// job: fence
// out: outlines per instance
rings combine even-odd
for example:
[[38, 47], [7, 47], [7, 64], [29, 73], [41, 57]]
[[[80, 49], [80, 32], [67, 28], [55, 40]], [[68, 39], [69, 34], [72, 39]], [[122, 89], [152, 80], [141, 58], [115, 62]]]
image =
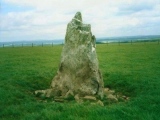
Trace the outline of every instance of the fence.
[[[143, 44], [158, 44], [159, 45], [160, 44], [160, 40], [151, 40], [137, 41], [129, 40], [131, 41], [118, 41], [114, 42], [108, 41], [103, 42], [99, 41], [95, 44], [102, 44], [113, 45], [117, 45], [128, 44], [133, 45], [138, 43]], [[40, 47], [49, 46], [53, 47], [55, 45], [63, 45], [63, 43], [59, 44], [58, 44], [48, 43], [50, 44], [43, 43], [39, 44], [41, 43], [38, 44], [34, 43], [26, 43], [28, 44], [21, 43], [15, 44], [17, 43], [11, 43], [13, 44], [9, 43], [10, 44], [5, 43], [1, 43], [0, 46], [1, 48], [10, 47], [14, 48], [15, 47], [33, 47], [40, 46], [38, 47], [42, 46]]]
[[160, 44], [160, 40], [151, 40], [137, 41], [132, 40], [128, 41], [123, 41], [111, 42], [107, 41], [103, 42], [97, 42], [97, 44], [101, 44], [114, 45], [120, 45], [118, 46], [123, 45], [131, 45], [142, 44], [146, 45], [144, 44], [158, 44], [159, 45]]
[[15, 47], [33, 47], [40, 46], [38, 47], [42, 46], [40, 47], [48, 46], [52, 46], [53, 47], [55, 45], [63, 45], [63, 43], [59, 44], [52, 44], [54, 43], [49, 44], [41, 43], [42, 44], [32, 43], [26, 43], [28, 44], [20, 43], [11, 43], [13, 44], [9, 43], [1, 43], [0, 46], [0, 48], [10, 47], [14, 48]]

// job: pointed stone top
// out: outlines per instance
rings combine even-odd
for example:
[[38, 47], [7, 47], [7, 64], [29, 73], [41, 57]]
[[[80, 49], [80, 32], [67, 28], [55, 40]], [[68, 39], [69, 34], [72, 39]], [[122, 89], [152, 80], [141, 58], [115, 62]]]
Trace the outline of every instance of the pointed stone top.
[[82, 21], [82, 16], [80, 12], [77, 12], [74, 17], [76, 19]]

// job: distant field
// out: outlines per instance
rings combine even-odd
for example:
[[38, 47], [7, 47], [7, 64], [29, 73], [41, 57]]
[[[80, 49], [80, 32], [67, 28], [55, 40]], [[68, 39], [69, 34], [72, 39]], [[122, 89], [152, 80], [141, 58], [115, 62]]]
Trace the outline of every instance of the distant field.
[[[140, 37], [132, 36], [134, 37], [129, 36], [131, 37], [117, 37], [113, 38], [115, 37], [108, 39], [110, 38], [97, 39], [96, 42], [98, 44], [117, 45], [124, 44], [160, 44], [160, 36], [156, 37], [158, 36], [149, 36], [152, 38], [145, 37], [147, 36]], [[40, 47], [49, 46], [60, 45], [64, 44], [64, 40], [38, 40], [34, 41], [21, 41], [5, 42], [1, 42], [0, 40], [0, 48], [3, 47], [1, 48], [12, 47], [35, 47], [39, 46]]]
[[0, 119], [3, 120], [61, 120], [67, 119], [68, 120], [160, 120], [160, 51], [160, 45], [156, 43], [151, 43], [147, 42], [147, 44], [143, 43], [137, 43], [133, 45], [129, 43], [122, 44], [97, 44], [97, 53], [99, 61], [99, 65], [103, 75], [105, 86], [115, 90], [125, 95], [130, 97], [130, 101], [126, 102], [122, 102], [109, 104], [104, 107], [92, 105], [91, 106], [88, 102], [81, 104], [76, 103], [73, 101], [69, 103], [60, 103], [49, 101], [47, 102], [41, 101], [33, 95], [34, 90], [50, 88], [49, 87], [52, 79], [56, 73], [59, 63], [62, 47], [62, 45], [53, 46], [35, 47], [13, 47], [0, 48]]

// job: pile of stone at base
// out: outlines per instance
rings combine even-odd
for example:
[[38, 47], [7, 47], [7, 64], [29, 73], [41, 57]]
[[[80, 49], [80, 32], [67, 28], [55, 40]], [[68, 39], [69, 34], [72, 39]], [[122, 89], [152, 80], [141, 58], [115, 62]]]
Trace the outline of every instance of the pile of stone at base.
[[103, 104], [98, 100], [103, 99], [104, 93], [104, 85], [101, 73], [99, 69], [98, 61], [95, 48], [96, 46], [96, 40], [94, 35], [92, 35], [91, 28], [90, 24], [83, 24], [82, 21], [82, 17], [80, 12], [77, 12], [73, 19], [68, 23], [67, 28], [65, 39], [65, 42], [61, 56], [60, 65], [56, 75], [53, 79], [51, 85], [50, 89], [44, 90], [39, 90], [35, 91], [35, 94], [41, 94], [46, 97], [53, 98], [54, 98], [54, 101], [63, 101], [63, 99], [66, 99], [71, 97], [72, 96], [77, 101], [85, 100], [96, 101], [100, 104]]
[[[91, 105], [97, 105], [104, 106], [109, 104], [121, 102], [125, 102], [129, 100], [130, 98], [126, 96], [121, 93], [116, 93], [115, 91], [108, 88], [104, 88], [103, 90], [104, 94], [103, 99], [99, 100], [101, 99], [98, 99], [94, 96], [79, 96], [78, 94], [74, 95], [72, 92], [68, 92], [68, 96], [67, 98], [62, 96], [57, 97], [59, 96], [52, 97], [51, 101], [54, 102], [63, 102], [61, 103], [65, 102], [72, 101], [74, 100], [79, 103], [83, 103], [87, 101], [89, 101]], [[34, 92], [36, 93], [35, 94], [40, 97], [44, 99], [42, 100], [38, 100], [42, 102], [47, 102], [47, 98], [49, 97], [46, 97], [47, 91], [48, 90], [38, 90]], [[50, 99], [49, 100], [50, 102]]]

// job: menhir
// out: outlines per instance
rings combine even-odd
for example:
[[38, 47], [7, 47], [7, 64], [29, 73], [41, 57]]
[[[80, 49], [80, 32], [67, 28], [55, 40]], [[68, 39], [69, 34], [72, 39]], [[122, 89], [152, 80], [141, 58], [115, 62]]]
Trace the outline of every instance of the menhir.
[[101, 73], [99, 69], [98, 61], [95, 48], [96, 48], [96, 40], [94, 35], [92, 35], [91, 29], [91, 25], [89, 24], [83, 24], [82, 21], [82, 17], [80, 12], [77, 12], [73, 19], [68, 23], [67, 28], [65, 39], [65, 42], [61, 56], [61, 59], [59, 68], [55, 77], [53, 78], [50, 89], [44, 90], [39, 90], [35, 92], [36, 94], [40, 92], [44, 94], [47, 97], [51, 97], [55, 98], [56, 97], [66, 98], [70, 95], [68, 94], [74, 95], [72, 96], [78, 95], [79, 97], [92, 96], [99, 98], [103, 98], [103, 91], [104, 85]]

